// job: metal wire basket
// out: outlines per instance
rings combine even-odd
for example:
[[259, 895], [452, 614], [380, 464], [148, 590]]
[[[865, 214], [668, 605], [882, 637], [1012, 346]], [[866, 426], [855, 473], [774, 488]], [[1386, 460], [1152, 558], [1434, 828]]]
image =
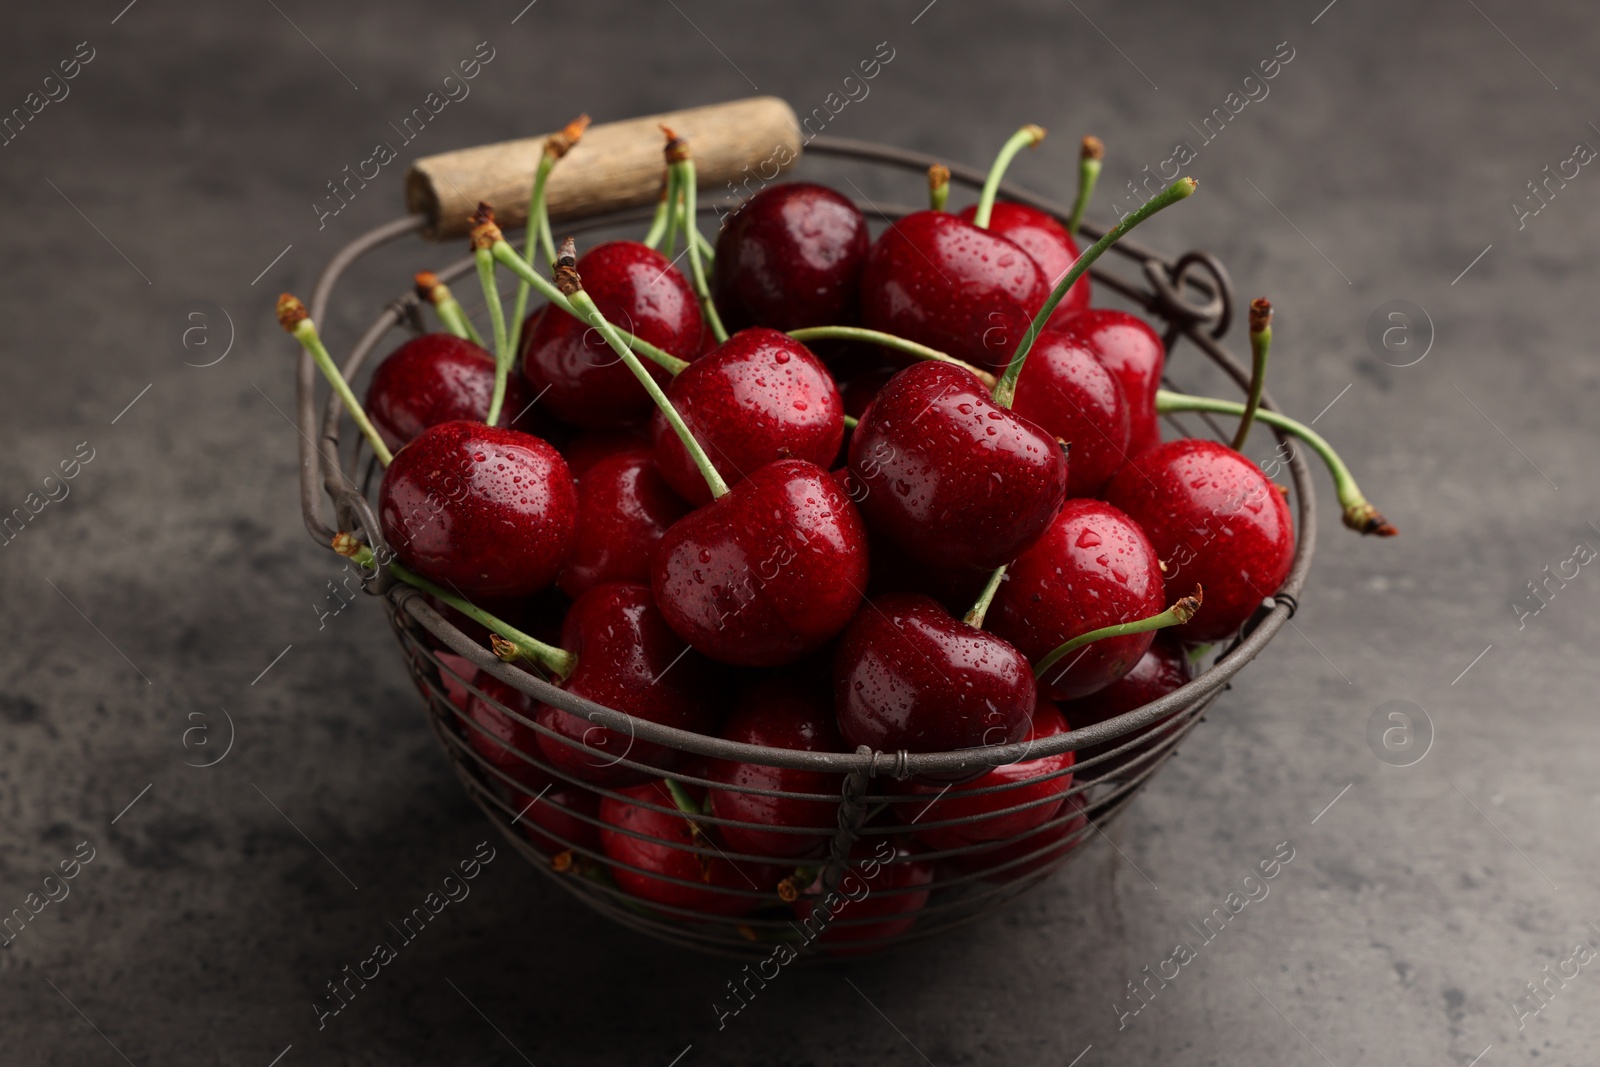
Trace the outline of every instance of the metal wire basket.
[[[1287, 465], [1299, 514], [1295, 555], [1284, 585], [1190, 683], [1154, 702], [1111, 719], [1047, 739], [996, 747], [987, 754], [994, 765], [1092, 749], [1094, 754], [1051, 776], [1063, 785], [1050, 797], [1023, 801], [997, 814], [1022, 811], [1066, 797], [1055, 817], [1010, 839], [891, 858], [932, 872], [932, 877], [874, 879], [858, 868], [862, 848], [902, 839], [930, 798], [897, 789], [906, 778], [948, 772], [971, 753], [817, 752], [761, 748], [663, 726], [591, 703], [501, 661], [435, 610], [417, 590], [380, 575], [367, 583], [367, 592], [382, 596], [409, 669], [426, 700], [431, 726], [468, 794], [518, 853], [584, 903], [630, 928], [698, 950], [748, 957], [790, 952], [802, 959], [865, 951], [932, 935], [968, 923], [1041, 882], [1124, 809], [1240, 671], [1292, 616], [1311, 560], [1315, 536], [1314, 498], [1307, 463], [1294, 452]], [[690, 890], [707, 886], [619, 863], [596, 846], [594, 810], [565, 810], [560, 822], [524, 820], [537, 798], [502, 768], [520, 759], [554, 782], [683, 818], [664, 793], [657, 805], [567, 776], [534, 751], [520, 751], [470, 717], [457, 701], [469, 693], [530, 732], [574, 745], [477, 687], [463, 661], [535, 699], [609, 729], [691, 757], [666, 770], [623, 758], [621, 764], [691, 786], [832, 803], [831, 794], [787, 793], [726, 784], [704, 777], [706, 758], [827, 772], [839, 781], [837, 826], [788, 829], [826, 839], [826, 854], [801, 862], [814, 868], [780, 885], [718, 886], [715, 893], [739, 899], [736, 916], [664, 905], [632, 895], [613, 875], [629, 869]], [[1185, 339], [1245, 390], [1249, 374], [1218, 345], [1235, 315], [1229, 275], [1213, 255], [1195, 250], [1173, 261], [1124, 240], [1111, 250], [1134, 269], [1130, 278], [1097, 265], [1092, 281], [1132, 302], [1161, 323], [1169, 355]], [[358, 434], [339, 463], [343, 411], [331, 394], [319, 408], [315, 365], [302, 353], [297, 374], [302, 506], [307, 530], [325, 547], [337, 531], [323, 520], [322, 492], [335, 506], [338, 530], [352, 532], [376, 549], [383, 538], [370, 501], [374, 468]], [[315, 285], [310, 314], [323, 323], [335, 285], [356, 260], [424, 229], [425, 217], [415, 214], [374, 229], [335, 253]], [[382, 308], [351, 351], [343, 371], [353, 380], [393, 329], [423, 330], [418, 298], [409, 292]], [[817, 135], [804, 153], [921, 173], [938, 160], [920, 153]], [[698, 814], [693, 821], [707, 831], [667, 847], [770, 872], [773, 859], [725, 851], [714, 841], [718, 825], [762, 826]], [[576, 233], [647, 219], [647, 209], [569, 222], [564, 230]], [[1067, 219], [1065, 207], [1006, 184], [1000, 194]], [[875, 203], [860, 205], [869, 218], [893, 220], [913, 208]], [[920, 833], [994, 817], [990, 814], [917, 823]], [[951, 165], [952, 181], [976, 190], [983, 173]], [[473, 269], [467, 256], [435, 273], [446, 282]], [[854, 903], [853, 884], [880, 902], [869, 908]], [[967, 795], [1016, 789], [1014, 783], [970, 790]], [[834, 901], [807, 917], [806, 901]], [[811, 889], [798, 906], [790, 902], [796, 889]], [[1003, 857], [977, 868], [971, 857]], [[1096, 240], [1102, 232], [1085, 224], [1081, 233]]]

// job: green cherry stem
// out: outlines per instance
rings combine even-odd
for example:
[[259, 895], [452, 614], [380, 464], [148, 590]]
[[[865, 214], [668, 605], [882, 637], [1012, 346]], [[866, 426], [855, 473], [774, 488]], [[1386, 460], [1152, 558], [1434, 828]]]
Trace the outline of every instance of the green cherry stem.
[[843, 415], [842, 420], [845, 428], [851, 430], [855, 429], [859, 422], [858, 417], [847, 415]]
[[[1334, 482], [1345, 525], [1361, 533], [1387, 537], [1399, 533], [1364, 496], [1349, 469], [1329, 443], [1308, 426], [1274, 411], [1260, 408], [1255, 418], [1302, 441], [1324, 461]], [[1159, 415], [1187, 411], [1243, 415], [1247, 407], [1243, 403], [1215, 398], [1192, 396], [1158, 389], [1156, 396], [1156, 410]]]
[[975, 629], [981, 629], [988, 610], [1000, 586], [1005, 579], [1007, 567], [1003, 565], [994, 570], [976, 602], [962, 620]]
[[[584, 318], [574, 308], [572, 302], [549, 280], [538, 274], [526, 260], [521, 257], [509, 243], [502, 239], [495, 242], [491, 249], [496, 262], [506, 267], [521, 280], [525, 280], [548, 301], [575, 317]], [[686, 361], [678, 358], [632, 334], [613, 328], [626, 342], [630, 348], [675, 376], [690, 364]]]
[[295, 338], [311, 356], [367, 440], [379, 462], [386, 468], [392, 460], [393, 455], [368, 418], [363, 408], [324, 346], [308, 313], [302, 302], [291, 294], [283, 293], [277, 302], [276, 313], [280, 326]]
[[485, 421], [488, 426], [496, 425], [503, 403], [512, 361], [512, 353], [495, 273], [496, 262], [491, 249], [495, 241], [505, 240], [493, 218], [492, 208], [481, 202], [478, 209], [478, 221], [471, 232], [471, 242], [478, 276], [483, 289], [492, 327], [496, 371], [493, 392]]
[[669, 164], [678, 174], [679, 189], [681, 196], [682, 223], [684, 227], [693, 283], [704, 315], [718, 343], [728, 340], [728, 333], [716, 309], [710, 292], [706, 274], [697, 222], [697, 178], [695, 166], [687, 141], [666, 130], [668, 137], [666, 153]]
[[666, 233], [673, 204], [671, 198], [673, 191], [672, 171], [668, 168], [664, 168], [660, 193], [651, 225], [642, 242], [647, 247], [653, 250], [658, 249]]
[[1272, 337], [1272, 305], [1264, 298], [1256, 298], [1251, 302], [1249, 312], [1249, 335], [1253, 354], [1252, 374], [1245, 409], [1230, 447], [1236, 450], [1242, 450], [1259, 407], [1264, 387], [1265, 376]]
[[1023, 148], [1035, 146], [1044, 139], [1046, 132], [1044, 128], [1033, 124], [1029, 124], [1022, 127], [1010, 137], [997, 155], [985, 180], [972, 222], [977, 227], [987, 230], [1000, 184], [1005, 172], [1012, 160]]
[[1197, 584], [1193, 593], [1180, 599], [1165, 611], [1147, 618], [1109, 626], [1077, 636], [1060, 645], [1039, 661], [1034, 668], [1034, 677], [1042, 679], [1047, 671], [1063, 658], [1082, 647], [1099, 640], [1147, 632], [1188, 622], [1199, 609], [1203, 600], [1203, 589]]
[[576, 269], [576, 253], [574, 240], [569, 237], [562, 244], [553, 274], [556, 287], [571, 303], [574, 313], [597, 330], [640, 382], [677, 435], [706, 482], [714, 499], [726, 495], [729, 488], [699, 443], [654, 378], [642, 364], [615, 327], [608, 322], [582, 287], [581, 279]]
[[[494, 644], [496, 655], [508, 662], [520, 660], [535, 664], [552, 675], [558, 683], [571, 676], [577, 665], [577, 656], [573, 653], [537, 640], [477, 607], [458, 595], [445, 590], [393, 560], [387, 568], [394, 577], [442, 601], [489, 629], [499, 641]], [[376, 558], [372, 550], [349, 533], [341, 532], [333, 537], [332, 546], [335, 552], [364, 568], [376, 566]]]
[[945, 165], [936, 163], [930, 166], [928, 170], [929, 206], [932, 211], [944, 211], [948, 199], [951, 173]]
[[1082, 252], [1057, 285], [1031, 323], [994, 390], [993, 399], [1001, 407], [1010, 408], [1014, 399], [1017, 381], [1029, 351], [1057, 306], [1071, 287], [1103, 253], [1136, 226], [1163, 209], [1191, 195], [1198, 183], [1192, 178], [1183, 177], [1122, 219], [1089, 248]]
[[946, 363], [966, 369], [981, 381], [986, 388], [995, 388], [996, 380], [993, 374], [932, 348], [895, 335], [865, 328], [846, 326], [816, 326], [789, 331], [789, 336], [804, 343], [814, 340], [831, 339], [851, 340], [873, 344], [901, 352], [919, 359]]
[[1083, 138], [1081, 144], [1077, 194], [1067, 227], [1069, 234], [1076, 235], [1102, 169], [1104, 146], [1100, 139], [1091, 135]]
[[446, 331], [459, 338], [470, 340], [482, 346], [482, 339], [447, 286], [438, 280], [434, 273], [423, 271], [414, 276], [416, 291], [419, 297], [433, 306]]
[[[536, 170], [528, 208], [524, 255], [532, 263], [536, 244], [541, 243], [548, 261], [553, 262], [554, 252], [546, 194], [547, 180], [554, 167], [581, 139], [590, 122], [588, 114], [582, 114], [558, 132], [547, 137]], [[519, 279], [509, 331], [509, 345], [513, 352], [518, 350], [530, 287]]]

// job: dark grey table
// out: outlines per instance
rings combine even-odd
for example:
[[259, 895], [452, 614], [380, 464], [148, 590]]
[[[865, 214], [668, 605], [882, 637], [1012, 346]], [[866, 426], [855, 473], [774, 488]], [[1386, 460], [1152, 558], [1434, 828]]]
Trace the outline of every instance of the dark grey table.
[[[101, 0], [89, 5], [11, 5], [0, 44], [5, 286], [0, 402], [0, 511], [32, 514], [0, 549], [7, 640], [0, 680], [0, 914], [33, 900], [43, 908], [0, 952], [0, 1060], [7, 1064], [608, 1063], [1444, 1064], [1593, 1063], [1600, 1050], [1596, 861], [1597, 568], [1573, 561], [1600, 547], [1594, 256], [1600, 179], [1574, 145], [1600, 145], [1595, 16], [1553, 0], [1115, 5], [1110, 3], [793, 5], [784, 13], [710, 2], [342, 5]], [[470, 889], [320, 1030], [311, 1003], [490, 833], [446, 769], [374, 603], [318, 621], [336, 561], [306, 538], [296, 507], [290, 347], [270, 316], [279, 289], [305, 292], [331, 249], [399, 212], [402, 168], [418, 155], [553, 128], [581, 109], [603, 120], [762, 92], [814, 109], [886, 41], [894, 59], [827, 127], [980, 163], [1023, 120], [1055, 131], [1014, 176], [1066, 196], [1079, 133], [1096, 132], [1111, 146], [1096, 219], [1126, 183], [1188, 143], [1201, 193], [1142, 232], [1159, 248], [1215, 250], [1246, 295], [1269, 294], [1279, 307], [1274, 389], [1281, 403], [1333, 438], [1404, 534], [1383, 544], [1346, 535], [1327, 506], [1303, 610], [1104, 840], [1040, 892], [953, 937], [847, 967], [789, 971], [719, 1031], [711, 1006], [735, 969], [654, 945], [588, 914], [502, 849]], [[335, 217], [312, 206], [482, 41], [494, 54], [477, 79]], [[437, 249], [400, 249], [347, 290], [327, 331], [342, 340]], [[1379, 762], [1368, 723], [1391, 700], [1423, 708], [1434, 739], [1409, 768]], [[1269, 891], [1207, 943], [1193, 929], [1284, 841], [1294, 854]], [[186, 366], [171, 336], [207, 300], [231, 318], [233, 347], [213, 366]], [[1198, 955], [1135, 1016], [1127, 988], [1183, 941]], [[1367, 343], [1374, 310], [1402, 298], [1414, 309], [1390, 350]], [[221, 356], [229, 327], [212, 310], [204, 357]], [[1264, 95], [1251, 70], [1293, 50]], [[1197, 127], [1218, 107], [1229, 120], [1208, 143]]]

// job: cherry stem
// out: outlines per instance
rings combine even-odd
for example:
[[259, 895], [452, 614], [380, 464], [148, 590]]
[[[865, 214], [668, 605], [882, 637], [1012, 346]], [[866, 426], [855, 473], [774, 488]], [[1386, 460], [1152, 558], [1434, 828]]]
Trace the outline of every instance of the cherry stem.
[[859, 421], [858, 417], [847, 415], [843, 415], [842, 420], [845, 427], [852, 430], [858, 425]]
[[813, 340], [834, 339], [858, 341], [877, 345], [907, 354], [919, 359], [946, 363], [967, 370], [980, 380], [986, 388], [995, 388], [996, 380], [993, 374], [932, 348], [895, 335], [865, 328], [846, 326], [816, 326], [789, 331], [789, 336], [804, 343]]
[[1044, 657], [1035, 665], [1033, 673], [1036, 678], [1042, 679], [1045, 672], [1066, 656], [1088, 644], [1104, 639], [1137, 634], [1186, 623], [1195, 615], [1203, 601], [1203, 589], [1197, 584], [1192, 594], [1181, 598], [1165, 611], [1147, 618], [1109, 626], [1082, 634], [1063, 643]]
[[716, 309], [709, 290], [702, 254], [701, 239], [697, 223], [697, 178], [693, 159], [687, 155], [688, 148], [684, 146], [684, 158], [673, 163], [673, 168], [679, 172], [679, 181], [682, 198], [682, 218], [694, 287], [700, 302], [703, 313], [718, 343], [727, 341], [728, 333]]
[[[490, 630], [500, 643], [495, 646], [496, 655], [507, 661], [522, 660], [536, 665], [549, 672], [558, 683], [570, 677], [577, 665], [577, 656], [573, 653], [537, 640], [477, 607], [458, 595], [445, 590], [391, 559], [387, 569], [396, 578], [442, 601]], [[333, 537], [332, 546], [335, 552], [363, 568], [376, 566], [376, 558], [370, 547], [362, 543], [349, 533], [341, 532]], [[512, 655], [502, 650], [502, 645], [514, 651]]]
[[[1345, 525], [1361, 533], [1386, 537], [1396, 535], [1399, 531], [1387, 522], [1379, 511], [1366, 500], [1349, 469], [1329, 443], [1308, 426], [1274, 411], [1260, 408], [1255, 416], [1258, 420], [1302, 441], [1322, 459], [1334, 481]], [[1244, 403], [1208, 397], [1196, 397], [1158, 389], [1156, 396], [1156, 408], [1158, 415], [1186, 411], [1242, 415], [1247, 407]]]
[[666, 234], [671, 214], [674, 208], [673, 194], [674, 188], [671, 167], [663, 169], [662, 185], [656, 209], [649, 229], [642, 243], [653, 250], [658, 248]]
[[1103, 253], [1135, 227], [1156, 213], [1191, 195], [1198, 183], [1192, 178], [1183, 177], [1122, 219], [1091, 246], [1082, 253], [1058, 283], [1030, 325], [995, 388], [993, 398], [997, 405], [1009, 409], [1014, 399], [1016, 384], [1029, 351], [1057, 306], [1071, 287]]
[[616, 328], [608, 322], [582, 287], [581, 280], [575, 267], [576, 255], [574, 240], [569, 237], [563, 242], [553, 274], [557, 288], [570, 301], [574, 314], [597, 330], [640, 382], [669, 423], [705, 480], [713, 499], [726, 495], [729, 489], [700, 444], [649, 371], [644, 367]]
[[1102, 169], [1104, 146], [1100, 139], [1091, 135], [1084, 137], [1081, 143], [1077, 194], [1067, 227], [1069, 234], [1076, 235]]
[[458, 338], [470, 340], [482, 346], [482, 339], [447, 286], [431, 272], [419, 272], [414, 279], [418, 296], [432, 305], [447, 331]]
[[379, 462], [386, 467], [392, 462], [393, 455], [368, 418], [362, 406], [322, 342], [312, 321], [302, 302], [291, 294], [285, 293], [279, 297], [276, 310], [278, 320], [283, 329], [292, 335], [311, 356], [367, 440]]
[[[490, 248], [496, 261], [507, 268], [520, 279], [525, 280], [546, 299], [574, 317], [583, 318], [574, 308], [572, 302], [548, 279], [537, 273], [527, 261], [521, 257], [509, 243], [501, 239]], [[689, 365], [687, 361], [677, 358], [654, 345], [625, 331], [615, 330], [633, 350], [674, 375], [680, 372]]]
[[[547, 260], [553, 263], [555, 254], [545, 190], [550, 171], [579, 141], [591, 122], [588, 114], [581, 114], [562, 130], [546, 138], [536, 172], [529, 203], [525, 241], [525, 257], [532, 263], [536, 242], [542, 242]], [[519, 280], [509, 332], [509, 347], [514, 354], [518, 349], [530, 286]]]
[[495, 369], [494, 388], [485, 421], [488, 426], [496, 425], [504, 400], [511, 361], [511, 353], [504, 314], [495, 278], [495, 262], [491, 252], [487, 247], [475, 249], [474, 256], [478, 275], [484, 291], [490, 317], [494, 341]]
[[1003, 565], [994, 570], [974, 605], [964, 617], [963, 622], [975, 629], [981, 629], [988, 610], [1000, 586], [1005, 579], [1007, 567]]
[[929, 205], [932, 211], [944, 211], [948, 199], [951, 173], [945, 165], [935, 163], [928, 168]]
[[997, 155], [986, 178], [972, 221], [975, 226], [984, 229], [988, 228], [998, 189], [1005, 172], [1012, 160], [1023, 148], [1035, 146], [1044, 139], [1046, 132], [1044, 128], [1033, 124], [1029, 124], [1022, 127], [1008, 139]]
[[1232, 449], [1241, 450], [1244, 446], [1254, 419], [1260, 406], [1272, 337], [1271, 323], [1272, 317], [1272, 306], [1266, 298], [1257, 298], [1251, 302], [1249, 314], [1249, 335], [1253, 354], [1252, 373], [1245, 410], [1231, 444]]
[[704, 836], [704, 832], [698, 824], [694, 822], [694, 817], [705, 814], [708, 810], [709, 794], [705, 805], [697, 803], [681, 782], [672, 778], [665, 778], [664, 780], [676, 808], [689, 818], [694, 830]]

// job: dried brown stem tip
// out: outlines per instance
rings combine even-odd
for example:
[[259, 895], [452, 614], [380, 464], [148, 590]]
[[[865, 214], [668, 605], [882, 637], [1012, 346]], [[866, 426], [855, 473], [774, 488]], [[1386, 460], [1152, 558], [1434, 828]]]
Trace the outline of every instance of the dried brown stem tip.
[[503, 662], [516, 662], [522, 659], [519, 649], [515, 644], [503, 638], [499, 635], [491, 633], [490, 637], [491, 651]]
[[1045, 139], [1047, 132], [1044, 127], [1033, 124], [1027, 124], [1022, 128], [1030, 135], [1030, 146], [1036, 146]]
[[581, 277], [576, 269], [577, 254], [574, 237], [568, 236], [561, 243], [552, 273], [552, 280], [562, 294], [569, 297], [582, 289]]
[[332, 549], [339, 555], [346, 558], [352, 558], [358, 554], [363, 546], [355, 536], [347, 532], [339, 532], [332, 538], [331, 545]]
[[1203, 589], [1198, 583], [1191, 595], [1184, 597], [1174, 604], [1171, 610], [1174, 616], [1179, 619], [1180, 624], [1188, 622], [1199, 610], [1203, 602]]
[[573, 868], [575, 858], [572, 850], [567, 849], [551, 857], [551, 866], [556, 872], [565, 873]]
[[474, 251], [492, 247], [495, 242], [503, 239], [503, 234], [495, 221], [493, 209], [489, 204], [480, 201], [475, 214], [475, 224], [470, 232], [470, 246]]
[[581, 114], [560, 131], [549, 136], [544, 144], [544, 153], [555, 160], [565, 156], [581, 139], [591, 122], [588, 114]]
[[1089, 160], [1101, 160], [1104, 156], [1104, 144], [1100, 139], [1092, 135], [1087, 135], [1082, 139], [1080, 151], [1080, 159]]
[[277, 318], [280, 325], [286, 332], [294, 333], [298, 323], [309, 318], [309, 314], [303, 303], [296, 297], [288, 293], [282, 293], [279, 298], [276, 307]]
[[678, 135], [669, 127], [663, 125], [659, 127], [667, 138], [664, 150], [665, 159], [668, 164], [678, 163], [692, 158], [688, 141]]
[[1251, 301], [1249, 312], [1249, 332], [1254, 333], [1259, 333], [1266, 329], [1272, 321], [1273, 311], [1271, 303], [1265, 297], [1258, 297]]
[[415, 291], [420, 298], [431, 303], [437, 303], [441, 295], [438, 291], [440, 286], [439, 280], [433, 272], [423, 271], [414, 275]]
[[935, 163], [928, 168], [928, 186], [931, 191], [935, 191], [948, 187], [951, 179], [951, 173], [946, 165]]
[[1343, 517], [1344, 525], [1362, 534], [1383, 537], [1390, 537], [1398, 535], [1398, 529], [1388, 523], [1379, 510], [1367, 502], [1358, 508], [1345, 511]]

